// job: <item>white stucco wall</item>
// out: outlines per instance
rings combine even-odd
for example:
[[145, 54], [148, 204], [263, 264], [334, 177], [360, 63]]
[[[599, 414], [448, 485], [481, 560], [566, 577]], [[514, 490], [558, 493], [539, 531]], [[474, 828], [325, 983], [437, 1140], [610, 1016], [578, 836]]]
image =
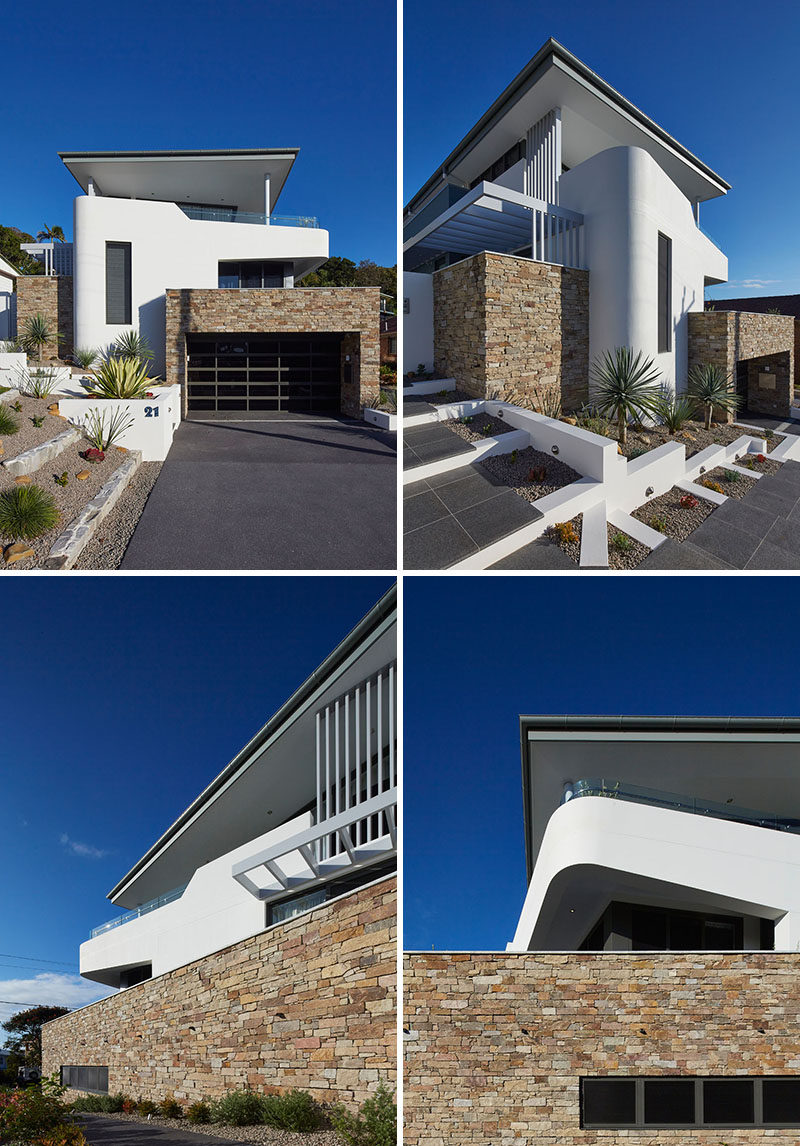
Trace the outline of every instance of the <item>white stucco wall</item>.
[[14, 278], [0, 270], [0, 340], [6, 340], [12, 338], [16, 332], [13, 328], [12, 316], [13, 298]]
[[[727, 280], [727, 259], [695, 225], [690, 202], [645, 150], [633, 147], [618, 147], [603, 151], [560, 176], [560, 205], [584, 214], [585, 261], [590, 270], [590, 360], [617, 346], [628, 345], [653, 358], [668, 385], [685, 388], [688, 365], [688, 312], [704, 309], [704, 277]], [[675, 319], [671, 352], [658, 353], [658, 232], [672, 239], [672, 310]]]
[[617, 872], [621, 885], [634, 876], [646, 890], [648, 880], [661, 887], [667, 884], [681, 889], [689, 906], [693, 891], [705, 907], [767, 916], [782, 913], [776, 923], [775, 950], [800, 951], [800, 836], [735, 822], [603, 797], [580, 797], [558, 807], [548, 822], [514, 938], [507, 949], [521, 951], [537, 948], [537, 922], [546, 911], [550, 894], [568, 902], [570, 872], [576, 888], [592, 878], [591, 871], [602, 872], [606, 883]]
[[218, 262], [243, 259], [297, 260], [325, 260], [328, 256], [328, 231], [312, 228], [191, 220], [173, 203], [85, 195], [77, 197], [74, 204], [74, 322], [75, 346], [105, 348], [128, 326], [105, 323], [105, 242], [131, 242], [132, 326], [148, 338], [154, 353], [154, 371], [163, 375], [165, 367], [165, 289], [218, 288]]
[[[101, 975], [104, 970], [151, 963], [154, 977], [265, 930], [266, 907], [233, 879], [231, 872], [234, 863], [312, 827], [312, 813], [303, 813], [282, 825], [204, 865], [196, 871], [181, 898], [84, 942], [80, 949], [80, 970], [82, 975], [104, 981]], [[306, 869], [301, 857], [296, 852], [280, 862], [286, 874], [298, 874]]]
[[432, 369], [434, 357], [433, 334], [433, 275], [413, 272], [404, 272], [402, 278], [403, 299], [409, 299], [410, 310], [402, 315], [402, 373], [417, 369], [419, 363], [424, 363], [427, 371]]

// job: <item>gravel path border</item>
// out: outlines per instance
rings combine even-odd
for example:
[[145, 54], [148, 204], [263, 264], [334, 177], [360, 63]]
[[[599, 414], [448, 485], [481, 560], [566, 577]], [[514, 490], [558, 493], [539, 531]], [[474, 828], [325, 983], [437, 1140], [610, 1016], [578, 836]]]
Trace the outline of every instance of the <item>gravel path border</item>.
[[118, 568], [138, 523], [150, 494], [162, 469], [163, 462], [144, 462], [138, 468], [117, 503], [98, 528], [74, 565], [74, 570], [113, 570]]
[[[652, 551], [646, 546], [615, 526], [607, 524], [608, 542], [608, 569], [619, 571], [635, 569]], [[551, 543], [559, 546], [576, 565], [580, 566], [580, 552], [582, 529], [582, 513], [569, 521], [573, 527], [577, 536], [577, 541], [561, 542], [558, 538], [554, 528], [550, 527], [544, 535]], [[612, 542], [619, 534], [630, 542], [630, 547], [624, 551], [617, 548]]]
[[103, 485], [95, 497], [90, 500], [62, 534], [57, 538], [42, 566], [49, 569], [67, 569], [72, 568], [93, 535], [98, 526], [118, 502], [129, 482], [141, 463], [141, 451], [130, 451], [123, 462]]
[[[688, 493], [674, 485], [669, 491], [646, 502], [630, 513], [635, 519], [652, 528], [651, 521], [653, 517], [663, 518], [663, 527], [657, 531], [678, 542], [686, 540], [690, 535], [713, 511], [717, 507], [714, 503]], [[697, 503], [694, 507], [681, 505], [681, 499], [691, 498]]]
[[[512, 462], [513, 454], [500, 454], [483, 459], [477, 463], [491, 475], [513, 489], [519, 496], [532, 503], [572, 483], [581, 479], [581, 475], [566, 464], [550, 454], [537, 450], [533, 447], [516, 451], [516, 460]], [[544, 470], [544, 478], [540, 481], [530, 478], [531, 472], [536, 469]]]
[[[53, 439], [71, 428], [66, 419], [49, 413], [48, 408], [55, 402], [55, 398], [41, 399], [28, 398], [23, 395], [11, 401], [18, 401], [22, 408], [20, 411], [12, 410], [9, 403], [3, 403], [7, 406], [8, 412], [18, 425], [18, 431], [14, 434], [0, 436], [0, 442], [2, 449], [0, 456], [4, 462], [17, 457], [22, 453]], [[35, 416], [44, 418], [42, 427], [34, 427], [32, 420]], [[9, 398], [11, 394], [7, 393], [2, 397]]]
[[473, 415], [465, 415], [461, 418], [445, 420], [442, 424], [463, 439], [471, 443], [480, 443], [487, 438], [514, 431], [515, 427], [499, 419], [482, 412]]

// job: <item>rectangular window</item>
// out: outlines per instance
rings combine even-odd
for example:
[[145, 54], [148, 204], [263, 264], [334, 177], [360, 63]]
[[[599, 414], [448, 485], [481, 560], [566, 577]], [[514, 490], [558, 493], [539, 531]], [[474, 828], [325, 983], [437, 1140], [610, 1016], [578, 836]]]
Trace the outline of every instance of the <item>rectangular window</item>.
[[227, 261], [218, 263], [218, 288], [265, 289], [283, 288], [285, 283], [293, 276], [294, 267], [292, 263], [258, 260], [248, 260], [239, 262]]
[[72, 1066], [61, 1066], [61, 1085], [74, 1089], [95, 1093], [108, 1093], [108, 1067], [94, 1066]]
[[671, 239], [659, 232], [658, 237], [658, 352], [669, 352], [672, 348], [672, 307], [671, 296], [672, 292]]
[[740, 1128], [755, 1127], [800, 1128], [800, 1077], [766, 1077], [762, 1076], [715, 1078], [663, 1076], [630, 1078], [619, 1077], [585, 1078], [580, 1079], [580, 1119], [582, 1128], [595, 1129], [694, 1127]]
[[106, 242], [106, 323], [111, 324], [129, 325], [131, 321], [131, 244], [122, 242]]

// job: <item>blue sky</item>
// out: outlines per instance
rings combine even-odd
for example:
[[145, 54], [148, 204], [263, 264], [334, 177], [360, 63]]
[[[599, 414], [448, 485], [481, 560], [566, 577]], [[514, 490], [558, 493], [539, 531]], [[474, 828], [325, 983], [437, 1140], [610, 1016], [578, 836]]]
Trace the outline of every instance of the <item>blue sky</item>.
[[0, 825], [4, 877], [0, 882], [0, 1023], [20, 1008], [7, 1003], [57, 1002], [74, 1007], [103, 995], [104, 989], [77, 978], [78, 950], [91, 928], [119, 914], [105, 894], [318, 665], [392, 583], [388, 577], [229, 577], [16, 579], [4, 587], [3, 642], [7, 655]]
[[709, 0], [703, 4], [679, 0], [667, 7], [634, 0], [576, 0], [560, 5], [533, 0], [497, 0], [488, 9], [485, 0], [464, 0], [456, 6], [404, 0], [404, 202], [410, 198], [550, 35], [556, 38], [732, 185], [727, 197], [702, 205], [700, 224], [729, 257], [729, 285], [709, 289], [708, 297], [800, 293], [800, 220], [795, 209], [800, 168], [800, 151], [797, 146], [797, 48], [800, 41], [800, 8], [783, 0]]
[[225, 5], [206, 0], [139, 0], [134, 4], [111, 3], [100, 8], [90, 0], [75, 0], [66, 8], [53, 0], [32, 0], [9, 7], [3, 20], [3, 61], [9, 96], [3, 128], [4, 177], [0, 183], [0, 222], [35, 234], [45, 224], [60, 224], [71, 239], [73, 199], [80, 189], [57, 157], [58, 151], [219, 148], [300, 147], [300, 154], [279, 201], [278, 213], [316, 215], [331, 235], [331, 254], [392, 265], [396, 259], [396, 89], [395, 16], [392, 5], [353, 0], [338, 5], [326, 0], [229, 0]]
[[522, 714], [589, 714], [799, 716], [796, 656], [790, 643], [767, 639], [770, 603], [785, 600], [794, 582], [783, 578], [625, 577], [523, 577], [406, 577], [404, 589], [404, 947], [417, 950], [444, 949], [502, 950], [513, 935], [526, 890], [518, 716]]

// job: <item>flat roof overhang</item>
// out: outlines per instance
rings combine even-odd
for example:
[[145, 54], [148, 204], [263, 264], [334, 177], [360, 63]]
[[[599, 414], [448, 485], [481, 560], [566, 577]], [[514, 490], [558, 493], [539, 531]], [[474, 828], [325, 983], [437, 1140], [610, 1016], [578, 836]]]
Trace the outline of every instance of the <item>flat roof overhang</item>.
[[412, 215], [448, 180], [466, 187], [489, 165], [527, 134], [528, 129], [554, 107], [562, 107], [562, 162], [571, 168], [603, 150], [618, 146], [638, 146], [647, 150], [689, 199], [702, 201], [725, 194], [731, 186], [645, 114], [554, 39], [547, 41], [409, 202], [406, 209]]
[[298, 148], [276, 149], [120, 152], [62, 152], [58, 156], [86, 193], [90, 177], [102, 195], [159, 201], [235, 206], [244, 212], [264, 213], [264, 180], [266, 175], [270, 176], [271, 211], [276, 204], [298, 153]]
[[368, 613], [247, 744], [107, 895], [116, 905], [131, 909], [188, 881], [199, 866], [277, 826], [312, 801], [316, 792], [316, 722], [309, 717], [330, 700], [385, 666], [396, 656], [396, 586], [392, 586]]
[[[698, 784], [698, 793], [719, 803], [730, 797], [739, 806], [800, 817], [800, 718], [787, 717], [535, 715], [519, 716], [527, 878], [529, 883], [545, 827], [562, 794], [562, 781], [606, 775], [646, 787], [691, 793], [680, 785]], [[674, 746], [701, 746], [709, 763], [706, 776], [699, 776], [685, 752], [682, 758], [675, 757]], [[644, 774], [642, 760], [624, 760], [619, 747], [648, 744], [647, 767], [653, 768], [653, 779]], [[762, 759], [754, 768], [751, 745], [775, 745], [768, 767]], [[533, 795], [534, 748], [539, 755], [538, 798]], [[590, 745], [595, 751], [595, 762], [583, 763], [582, 756]], [[674, 763], [677, 790], [663, 772]], [[720, 790], [722, 783], [730, 785], [732, 792]], [[553, 748], [562, 760], [555, 762]]]

